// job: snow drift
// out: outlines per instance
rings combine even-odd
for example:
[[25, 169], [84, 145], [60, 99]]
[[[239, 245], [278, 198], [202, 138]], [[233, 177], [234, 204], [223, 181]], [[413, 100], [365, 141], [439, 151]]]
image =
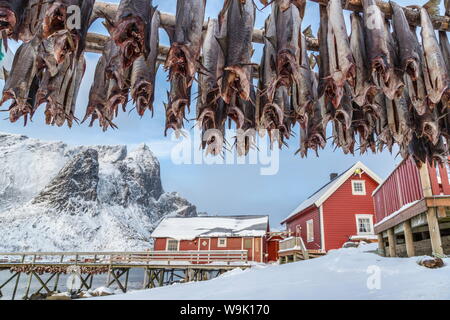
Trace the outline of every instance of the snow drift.
[[18, 135], [0, 134], [0, 232], [1, 236], [0, 251], [120, 251], [143, 250], [151, 248], [150, 234], [163, 217], [169, 216], [196, 216], [196, 208], [176, 193], [165, 193], [162, 187], [159, 162], [147, 146], [143, 145], [129, 153], [126, 146], [71, 147], [61, 142], [44, 142]]
[[247, 300], [340, 299], [348, 300], [361, 299], [450, 299], [450, 293], [448, 289], [450, 285], [450, 259], [445, 259], [446, 266], [440, 269], [428, 269], [417, 264], [418, 258], [384, 258], [373, 252], [377, 247], [376, 243], [356, 248], [350, 248], [334, 250], [327, 255], [320, 258], [288, 264], [267, 266], [259, 265], [246, 270], [236, 269], [210, 281], [176, 284], [171, 286], [141, 291], [137, 291], [122, 295], [110, 296], [101, 299], [120, 300], [182, 300], [187, 298], [195, 300]]

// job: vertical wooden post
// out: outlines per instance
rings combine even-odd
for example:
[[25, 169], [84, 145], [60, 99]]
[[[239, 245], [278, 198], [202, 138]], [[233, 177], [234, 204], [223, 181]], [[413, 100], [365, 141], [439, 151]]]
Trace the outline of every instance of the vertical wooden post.
[[428, 164], [426, 163], [424, 163], [419, 170], [421, 183], [422, 185], [423, 193], [425, 197], [429, 197], [433, 196], [432, 190], [431, 181], [428, 168]]
[[394, 229], [392, 228], [388, 230], [389, 251], [389, 256], [391, 257], [395, 257], [397, 256], [396, 251], [396, 238], [394, 233]]
[[415, 250], [413, 236], [411, 224], [411, 222], [412, 221], [408, 220], [403, 223], [404, 234], [405, 236], [406, 249], [408, 257], [412, 257], [415, 256]]
[[383, 256], [386, 256], [385, 248], [385, 244], [384, 240], [383, 235], [384, 234], [380, 233], [378, 235], [378, 246], [379, 254]]
[[432, 207], [428, 209], [427, 214], [427, 218], [430, 235], [433, 254], [442, 255], [444, 254], [442, 244], [441, 236], [440, 232], [438, 219], [436, 213], [436, 208]]

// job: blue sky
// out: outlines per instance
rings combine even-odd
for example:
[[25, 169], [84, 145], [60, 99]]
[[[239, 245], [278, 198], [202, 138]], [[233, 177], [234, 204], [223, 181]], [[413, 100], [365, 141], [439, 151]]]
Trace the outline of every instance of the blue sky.
[[[169, 137], [164, 137], [164, 104], [168, 88], [167, 77], [161, 67], [157, 77], [157, 92], [155, 104], [156, 113], [153, 119], [147, 114], [142, 120], [134, 112], [121, 114], [115, 123], [119, 126], [118, 130], [103, 133], [97, 126], [90, 128], [85, 124], [70, 129], [45, 126], [42, 108], [35, 117], [34, 121], [24, 128], [22, 123], [11, 124], [3, 118], [0, 124], [0, 131], [4, 132], [25, 134], [30, 137], [48, 140], [60, 140], [72, 145], [117, 144], [126, 144], [132, 148], [141, 143], [147, 143], [160, 160], [163, 184], [166, 191], [177, 191], [197, 206], [200, 211], [205, 211], [212, 215], [243, 214], [270, 214], [272, 227], [277, 228], [280, 221], [292, 211], [302, 201], [329, 180], [329, 173], [343, 171], [359, 160], [363, 162], [384, 179], [401, 159], [386, 152], [376, 155], [355, 156], [345, 155], [340, 149], [335, 150], [331, 145], [321, 152], [319, 158], [312, 154], [305, 160], [294, 154], [300, 144], [298, 135], [290, 140], [290, 148], [280, 152], [280, 169], [278, 174], [273, 176], [260, 176], [260, 166], [254, 165], [174, 165], [169, 155], [174, 144]], [[78, 99], [76, 113], [78, 118], [83, 118], [96, 63], [99, 56], [95, 54], [86, 54], [87, 68]], [[308, 2], [303, 28], [311, 24], [315, 35], [319, 26], [318, 4]], [[160, 11], [174, 13], [176, 8], [176, 0], [153, 0]], [[206, 16], [216, 17], [222, 6], [222, 0], [208, 0]], [[256, 27], [261, 28], [270, 10], [257, 13]], [[255, 45], [256, 51], [252, 61], [260, 61], [261, 45]], [[400, 5], [422, 4], [427, 1], [398, 1]], [[92, 27], [93, 32], [106, 33], [99, 22]], [[169, 45], [165, 32], [161, 30], [161, 44]], [[188, 118], [193, 118], [195, 114], [193, 110]], [[193, 126], [191, 122], [185, 126], [189, 129]]]

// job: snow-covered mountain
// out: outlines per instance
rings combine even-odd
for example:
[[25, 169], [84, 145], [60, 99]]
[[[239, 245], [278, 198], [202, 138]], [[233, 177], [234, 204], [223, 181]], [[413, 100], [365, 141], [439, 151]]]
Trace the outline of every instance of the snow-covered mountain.
[[116, 251], [143, 250], [151, 247], [150, 234], [162, 218], [168, 215], [197, 216], [196, 207], [175, 193], [165, 193], [162, 187], [159, 162], [147, 146], [142, 145], [130, 153], [125, 146], [72, 147], [60, 142], [45, 142], [23, 136], [0, 133], [0, 251], [84, 251], [99, 250]]

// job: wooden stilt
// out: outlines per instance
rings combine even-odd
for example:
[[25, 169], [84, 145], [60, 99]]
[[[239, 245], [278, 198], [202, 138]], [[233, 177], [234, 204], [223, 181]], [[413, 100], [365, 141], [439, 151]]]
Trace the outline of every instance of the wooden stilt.
[[436, 208], [429, 208], [427, 214], [427, 218], [430, 235], [433, 254], [434, 255], [442, 255], [444, 254], [439, 226], [439, 224], [436, 212]]
[[378, 233], [378, 251], [380, 255], [385, 256], [386, 256], [385, 248], [385, 244], [384, 240], [383, 235], [381, 232], [379, 235]]
[[408, 257], [412, 257], [415, 256], [415, 250], [413, 236], [411, 225], [411, 221], [409, 220], [408, 220], [404, 222], [403, 226], [405, 238], [406, 248]]
[[394, 229], [392, 228], [388, 230], [389, 251], [389, 256], [391, 257], [395, 257], [397, 256], [396, 251], [396, 237], [394, 233]]
[[127, 269], [125, 276], [125, 292], [129, 291], [128, 290], [128, 285], [129, 275], [130, 269]]

